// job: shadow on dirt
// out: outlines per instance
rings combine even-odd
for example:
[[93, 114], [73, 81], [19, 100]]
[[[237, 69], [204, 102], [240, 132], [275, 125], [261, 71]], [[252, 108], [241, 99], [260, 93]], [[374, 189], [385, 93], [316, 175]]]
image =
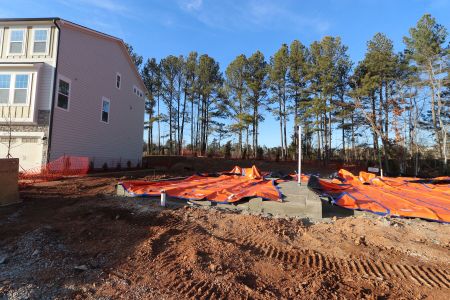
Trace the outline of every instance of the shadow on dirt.
[[[66, 194], [62, 190], [43, 189], [36, 188], [22, 190], [23, 204], [0, 208], [0, 299], [13, 299], [72, 298], [80, 294], [89, 293], [89, 288], [101, 285], [108, 280], [116, 281], [120, 279], [110, 279], [110, 272], [134, 257], [137, 246], [152, 237], [152, 227], [172, 224], [178, 221], [168, 216], [161, 217], [157, 207], [140, 211], [130, 200], [127, 204], [107, 195], [82, 196]], [[158, 243], [155, 243], [155, 252], [158, 252]], [[166, 232], [169, 237], [175, 232]], [[142, 202], [151, 200], [137, 200]], [[163, 240], [164, 236], [158, 237]]]

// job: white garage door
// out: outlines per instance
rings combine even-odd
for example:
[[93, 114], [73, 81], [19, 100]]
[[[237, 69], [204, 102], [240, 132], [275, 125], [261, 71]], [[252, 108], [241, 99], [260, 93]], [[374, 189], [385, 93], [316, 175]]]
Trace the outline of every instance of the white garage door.
[[43, 148], [43, 144], [42, 137], [35, 136], [29, 135], [31, 136], [12, 136], [11, 139], [7, 136], [2, 135], [4, 136], [0, 136], [0, 157], [4, 158], [8, 155], [8, 150], [9, 140], [11, 140], [10, 153], [13, 158], [19, 158], [20, 170], [21, 171], [27, 170], [35, 168], [40, 167], [42, 163]]

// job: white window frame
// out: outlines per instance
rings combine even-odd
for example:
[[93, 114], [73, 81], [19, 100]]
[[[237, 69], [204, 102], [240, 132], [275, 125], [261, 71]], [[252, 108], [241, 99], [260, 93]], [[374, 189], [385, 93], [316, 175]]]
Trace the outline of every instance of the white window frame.
[[[55, 104], [56, 108], [57, 108], [63, 111], [68, 112], [70, 109], [71, 100], [72, 86], [72, 81], [68, 78], [64, 76], [59, 74], [57, 79], [56, 90], [56, 95]], [[60, 80], [62, 80], [68, 83], [69, 85], [68, 102], [67, 109], [58, 106], [59, 88], [59, 84]]]
[[[35, 55], [48, 55], [49, 53], [50, 35], [50, 28], [42, 27], [33, 27], [32, 32], [32, 45], [31, 43], [32, 50], [32, 54]], [[35, 52], [34, 50], [35, 36], [35, 32], [38, 30], [47, 31], [46, 49], [45, 52]]]
[[[9, 72], [0, 72], [0, 75], [9, 75], [10, 77], [10, 79], [8, 91], [8, 102], [6, 103], [0, 103], [0, 107], [3, 106], [7, 106], [11, 105], [11, 87], [14, 75]], [[1, 88], [1, 90], [7, 89], [5, 88]]]
[[[13, 83], [12, 94], [13, 98], [11, 99], [10, 99], [12, 107], [13, 106], [28, 106], [30, 103], [31, 80], [32, 80], [31, 73], [21, 72], [17, 72], [16, 74], [15, 72]], [[14, 103], [15, 92], [16, 88], [15, 83], [16, 85], [16, 79], [18, 75], [27, 75], [28, 77], [27, 86], [26, 91], [27, 89], [27, 95], [26, 102], [24, 103]], [[24, 88], [19, 88], [22, 89]]]
[[[25, 107], [30, 105], [31, 97], [31, 83], [33, 79], [32, 74], [34, 73], [30, 72], [0, 72], [0, 75], [10, 75], [11, 77], [10, 81], [9, 96], [9, 102], [7, 103], [0, 103], [0, 106]], [[28, 75], [27, 90], [27, 95], [26, 102], [24, 103], [14, 103], [14, 98], [16, 87], [15, 89], [16, 77], [18, 75]]]
[[[9, 32], [9, 38], [7, 46], [7, 55], [10, 56], [21, 56], [25, 54], [25, 45], [27, 41], [26, 33], [26, 28], [24, 27], [10, 27]], [[11, 39], [13, 30], [14, 31], [22, 31], [23, 33], [22, 48], [20, 53], [10, 53]]]
[[[122, 76], [118, 71], [116, 74], [115, 81], [115, 85], [118, 90], [120, 90], [122, 85]], [[120, 78], [119, 84], [119, 88], [117, 85], [117, 81], [118, 77]]]
[[[110, 123], [111, 107], [111, 103], [110, 99], [106, 98], [107, 97], [102, 97], [101, 106], [101, 108], [100, 121], [105, 124], [109, 124]], [[109, 106], [108, 116], [108, 120], [107, 122], [103, 121], [103, 104], [104, 102], [108, 102]]]
[[3, 43], [4, 37], [3, 39], [4, 33], [4, 27], [0, 27], [0, 54], [2, 53], [3, 47]]

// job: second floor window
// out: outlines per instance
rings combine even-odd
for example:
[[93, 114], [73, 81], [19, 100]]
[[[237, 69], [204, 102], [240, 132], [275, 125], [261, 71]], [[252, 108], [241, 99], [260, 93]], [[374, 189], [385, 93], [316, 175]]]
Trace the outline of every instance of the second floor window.
[[23, 29], [12, 29], [10, 33], [10, 38], [9, 53], [12, 54], [22, 54], [24, 49], [24, 42], [25, 30]]
[[36, 29], [35, 28], [34, 33], [33, 53], [44, 53], [44, 54], [48, 52], [47, 45], [48, 47], [48, 30], [46, 29]]
[[118, 72], [116, 75], [116, 88], [119, 89], [121, 88], [121, 76]]
[[7, 74], [3, 74], [1, 75], [0, 76], [0, 104], [7, 104], [9, 103], [10, 85], [11, 79], [11, 75]]
[[70, 88], [70, 84], [69, 82], [65, 80], [59, 79], [58, 86], [58, 95], [57, 106], [60, 108], [67, 110], [69, 109], [69, 102]]
[[102, 100], [102, 106], [101, 121], [107, 123], [109, 123], [110, 104], [110, 101], [108, 99], [104, 98]]

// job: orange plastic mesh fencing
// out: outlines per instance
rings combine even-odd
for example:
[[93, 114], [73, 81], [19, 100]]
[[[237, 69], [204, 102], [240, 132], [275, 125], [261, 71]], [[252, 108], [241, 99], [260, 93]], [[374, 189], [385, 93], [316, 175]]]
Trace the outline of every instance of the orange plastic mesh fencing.
[[47, 181], [60, 179], [65, 177], [74, 176], [82, 176], [87, 174], [89, 170], [89, 157], [63, 156], [43, 166], [24, 171], [19, 173], [19, 179], [24, 182], [31, 181], [31, 182], [40, 181]]
[[230, 203], [238, 201], [244, 198], [256, 197], [260, 197], [264, 199], [276, 201], [282, 201], [282, 195], [275, 184], [275, 181], [270, 180], [266, 180], [261, 177], [255, 178], [260, 173], [256, 166], [248, 169], [249, 176], [242, 176], [242, 173], [238, 175], [222, 175], [218, 177], [207, 177], [195, 175], [181, 180], [162, 181], [158, 182], [144, 181], [126, 181], [118, 183], [129, 193], [135, 196], [159, 196], [164, 191], [168, 196], [180, 199], [191, 200], [206, 200], [224, 203]]
[[385, 177], [381, 178], [369, 173], [361, 172], [358, 177], [345, 170], [340, 170], [338, 174], [343, 179], [343, 183], [337, 183], [337, 179], [330, 182], [316, 178], [315, 186], [310, 185], [311, 187], [323, 191], [321, 192], [333, 198], [333, 203], [346, 208], [367, 211], [382, 215], [387, 215], [407, 217], [414, 217], [443, 222], [450, 222], [450, 178], [437, 178], [426, 180], [414, 178], [401, 177], [395, 178]]

